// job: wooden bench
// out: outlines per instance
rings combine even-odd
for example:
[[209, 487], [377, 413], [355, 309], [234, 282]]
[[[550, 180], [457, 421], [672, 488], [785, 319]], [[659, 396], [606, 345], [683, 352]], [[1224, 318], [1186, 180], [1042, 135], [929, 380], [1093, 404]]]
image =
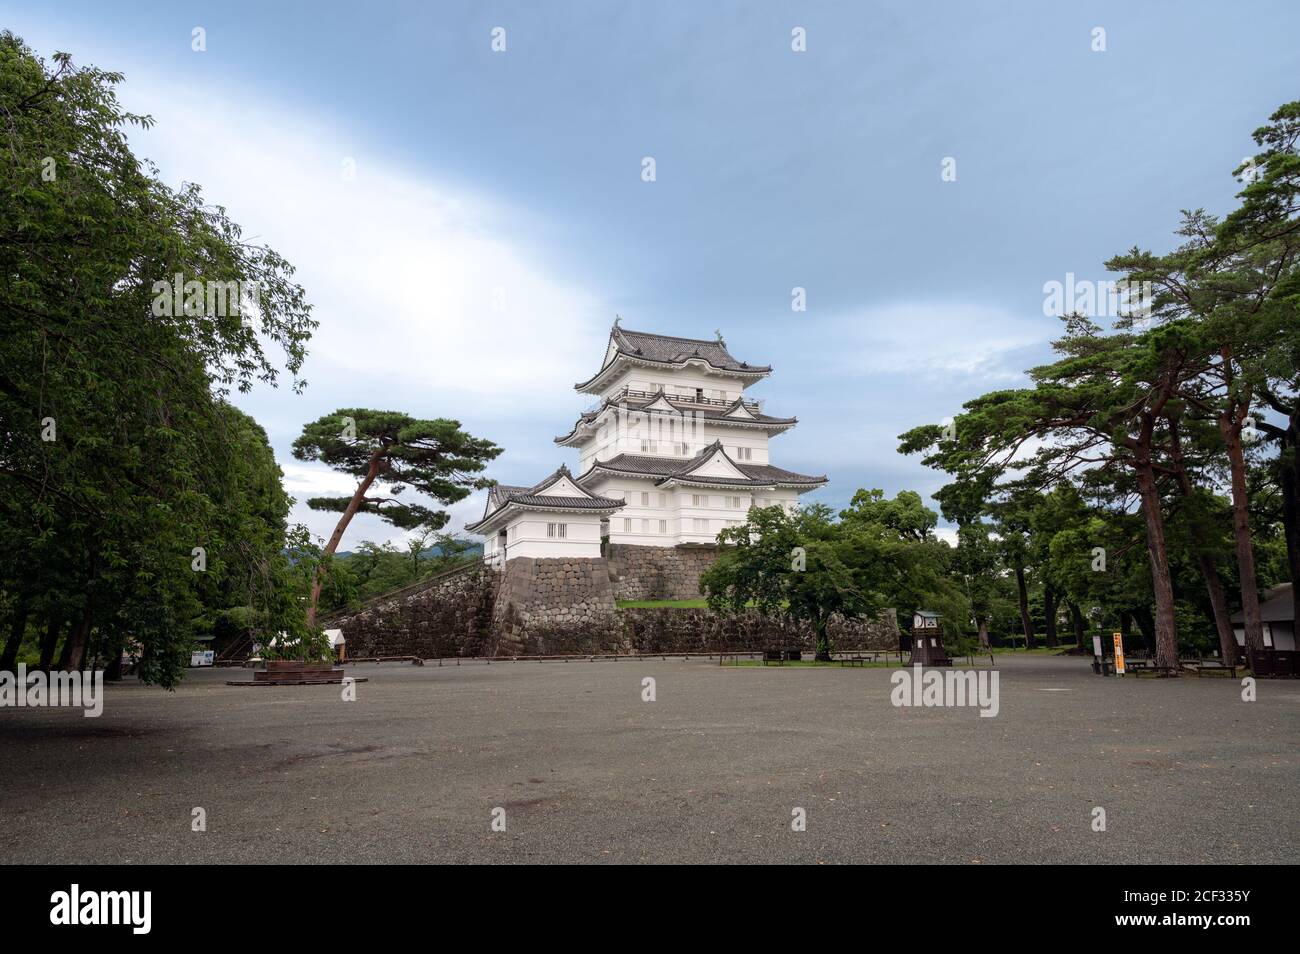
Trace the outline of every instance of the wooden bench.
[[783, 665], [787, 661], [800, 661], [802, 657], [802, 650], [777, 647], [769, 647], [763, 651], [763, 663], [766, 667], [770, 662], [779, 665]]
[[1209, 674], [1217, 676], [1235, 677], [1239, 667], [1236, 663], [1226, 664], [1216, 658], [1184, 663], [1183, 667], [1186, 671], [1195, 673], [1199, 677]]
[[1133, 664], [1126, 663], [1126, 671], [1131, 671], [1135, 677], [1149, 676], [1159, 678], [1176, 676], [1179, 671], [1177, 667], [1157, 665], [1153, 662], [1144, 660]]

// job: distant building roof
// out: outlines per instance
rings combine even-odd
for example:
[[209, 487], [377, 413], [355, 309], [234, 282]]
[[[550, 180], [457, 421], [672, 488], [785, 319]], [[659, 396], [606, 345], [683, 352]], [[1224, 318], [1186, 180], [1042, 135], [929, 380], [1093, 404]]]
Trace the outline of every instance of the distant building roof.
[[[575, 480], [566, 466], [562, 466], [541, 482], [530, 487], [495, 485], [490, 489], [483, 516], [480, 520], [466, 525], [465, 529], [472, 532], [486, 524], [502, 510], [511, 506], [530, 509], [571, 511], [575, 510], [604, 511], [612, 512], [624, 506], [624, 502], [590, 493]], [[549, 494], [544, 492], [561, 480], [567, 480], [581, 495]]]
[[[1273, 587], [1266, 591], [1260, 609], [1262, 622], [1283, 622], [1295, 620], [1295, 609], [1291, 583], [1284, 583]], [[1244, 611], [1239, 611], [1231, 616], [1232, 623], [1244, 623]]]

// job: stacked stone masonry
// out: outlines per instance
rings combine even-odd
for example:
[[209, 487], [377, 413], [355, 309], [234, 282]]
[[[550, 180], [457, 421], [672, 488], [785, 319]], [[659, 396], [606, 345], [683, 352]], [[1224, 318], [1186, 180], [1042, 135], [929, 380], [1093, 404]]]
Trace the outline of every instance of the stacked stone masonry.
[[[706, 609], [640, 608], [616, 609], [610, 567], [605, 559], [566, 559], [518, 558], [500, 572], [479, 566], [447, 574], [374, 602], [354, 612], [336, 615], [326, 625], [343, 629], [349, 657], [412, 655], [424, 658], [529, 655], [758, 651], [773, 646], [813, 651], [813, 631], [780, 618], [766, 618], [752, 611], [736, 616], [715, 614]], [[885, 611], [878, 620], [832, 620], [830, 634], [836, 650], [897, 649], [900, 634], [892, 611]]]
[[328, 628], [335, 627], [343, 629], [348, 657], [355, 658], [382, 656], [413, 655], [425, 658], [495, 655], [496, 645], [493, 624], [493, 612], [500, 575], [484, 566], [477, 565], [433, 578], [421, 587], [408, 587], [388, 598], [380, 598], [351, 613], [337, 614], [323, 623]]
[[616, 600], [673, 600], [696, 599], [701, 596], [700, 577], [717, 559], [716, 547], [659, 547], [622, 544], [611, 544], [607, 548], [611, 578], [614, 584], [614, 595]]
[[598, 647], [610, 641], [618, 627], [608, 565], [604, 558], [535, 558], [521, 557], [508, 562], [503, 572], [493, 615], [494, 629], [498, 638], [497, 653], [546, 655], [599, 651]]

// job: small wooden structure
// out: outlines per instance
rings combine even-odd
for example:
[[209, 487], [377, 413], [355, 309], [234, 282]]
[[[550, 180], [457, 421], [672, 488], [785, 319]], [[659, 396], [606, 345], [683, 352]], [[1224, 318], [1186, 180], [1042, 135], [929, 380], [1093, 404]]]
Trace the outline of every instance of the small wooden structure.
[[942, 617], [938, 614], [928, 610], [919, 610], [914, 614], [911, 632], [911, 656], [908, 665], [937, 666], [951, 666], [952, 662], [943, 645], [940, 625]]
[[[310, 662], [298, 660], [266, 660], [265, 669], [255, 670], [253, 682], [241, 681], [228, 681], [227, 685], [244, 686], [272, 686], [326, 684], [341, 684], [345, 677], [345, 671], [331, 662]], [[365, 678], [354, 678], [353, 682], [364, 682]]]

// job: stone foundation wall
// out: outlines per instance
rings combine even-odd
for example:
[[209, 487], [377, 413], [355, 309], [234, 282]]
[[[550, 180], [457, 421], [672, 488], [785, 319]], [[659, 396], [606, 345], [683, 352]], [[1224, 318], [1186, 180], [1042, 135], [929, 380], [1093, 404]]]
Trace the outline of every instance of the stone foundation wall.
[[[770, 646], [814, 650], [813, 630], [750, 611], [738, 616], [718, 615], [706, 609], [647, 608], [615, 610], [608, 566], [602, 559], [517, 559], [509, 562], [504, 572], [478, 566], [456, 571], [391, 594], [352, 613], [335, 615], [323, 624], [343, 629], [349, 657], [415, 655], [423, 658], [516, 655], [647, 654], [681, 652], [758, 651]], [[878, 621], [832, 620], [830, 632], [834, 649], [897, 649], [899, 633], [892, 610], [884, 612]]]
[[519, 557], [506, 563], [493, 614], [493, 627], [498, 637], [497, 652], [501, 654], [526, 654], [549, 655], [604, 652], [604, 647], [616, 641], [619, 628], [608, 564], [604, 558], [535, 558]]
[[[618, 611], [623, 623], [625, 652], [645, 654], [680, 652], [761, 651], [768, 647], [798, 648], [810, 654], [815, 650], [815, 633], [810, 626], [796, 626], [778, 617], [765, 618], [752, 609], [735, 616], [718, 614], [706, 609], [629, 608]], [[899, 647], [899, 631], [894, 610], [885, 610], [877, 620], [848, 620], [838, 617], [832, 619], [828, 630], [834, 651], [872, 649], [893, 650]]]
[[696, 599], [702, 595], [699, 582], [701, 574], [713, 564], [717, 557], [717, 547], [658, 547], [611, 543], [608, 547], [608, 561], [616, 600], [667, 600]]
[[342, 628], [344, 635], [347, 655], [352, 658], [395, 655], [417, 655], [424, 658], [495, 655], [496, 639], [493, 626], [493, 610], [501, 575], [479, 563], [469, 567], [455, 570], [392, 593], [353, 612], [338, 614], [322, 621], [324, 628]]

